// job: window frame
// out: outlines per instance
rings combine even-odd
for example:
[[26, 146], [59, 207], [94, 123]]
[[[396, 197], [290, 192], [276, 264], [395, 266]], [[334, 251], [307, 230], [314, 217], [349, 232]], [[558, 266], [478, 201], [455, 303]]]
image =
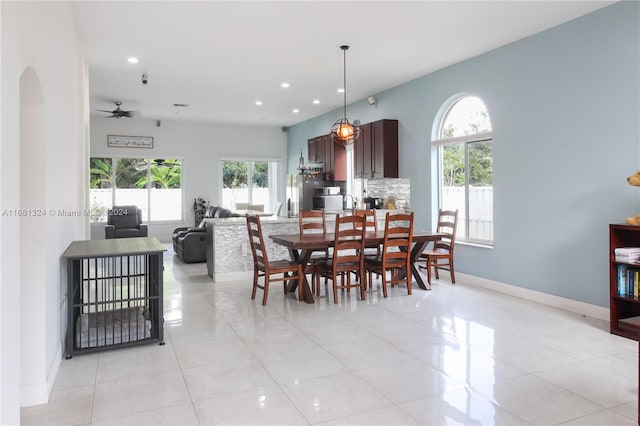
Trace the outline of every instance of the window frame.
[[[281, 192], [280, 188], [282, 180], [281, 175], [282, 159], [270, 157], [246, 157], [242, 158], [234, 157], [224, 157], [219, 159], [219, 183], [218, 190], [220, 205], [224, 206], [223, 192], [224, 188], [224, 162], [245, 162], [249, 163], [247, 180], [248, 196], [248, 204], [254, 204], [252, 191], [253, 185], [253, 176], [254, 164], [264, 162], [269, 164], [268, 178], [269, 180], [269, 206], [265, 206], [265, 210], [268, 207], [272, 209], [276, 204], [279, 198]], [[230, 206], [231, 210], [235, 210], [235, 206]], [[272, 165], [276, 165], [274, 171]]]
[[[436, 119], [437, 121], [435, 128], [434, 137], [431, 141], [432, 147], [436, 148], [436, 168], [437, 172], [436, 179], [436, 188], [438, 199], [438, 209], [442, 207], [443, 201], [443, 184], [442, 180], [443, 168], [443, 146], [462, 145], [464, 148], [464, 199], [465, 205], [464, 218], [465, 222], [464, 227], [464, 234], [458, 232], [457, 240], [461, 242], [482, 246], [493, 247], [494, 244], [493, 231], [491, 240], [487, 240], [474, 238], [469, 238], [470, 208], [469, 197], [470, 199], [469, 174], [470, 169], [469, 150], [471, 144], [479, 142], [490, 142], [492, 149], [492, 158], [493, 156], [493, 124], [490, 120], [490, 115], [487, 111], [492, 130], [447, 138], [442, 138], [444, 131], [444, 125], [449, 114], [458, 102], [468, 97], [476, 97], [484, 104], [482, 98], [469, 94], [452, 97], [445, 103], [446, 107], [441, 108], [441, 112]], [[492, 223], [495, 223], [492, 217]]]
[[[144, 223], [161, 225], [166, 224], [183, 223], [185, 217], [184, 212], [185, 202], [184, 179], [184, 158], [181, 156], [167, 155], [161, 157], [179, 160], [181, 169], [180, 182], [181, 198], [180, 218], [167, 220], [151, 220], [151, 194], [149, 184], [151, 181], [151, 163], [147, 164], [146, 172], [147, 180], [146, 195], [147, 205], [146, 216], [142, 219]], [[94, 158], [109, 159], [112, 161], [111, 170], [112, 185], [110, 189], [111, 191], [111, 209], [116, 203], [116, 191], [118, 188], [116, 184], [117, 162], [122, 159], [149, 160], [153, 161], [155, 159], [147, 156], [115, 155], [93, 155], [89, 157], [89, 161]], [[107, 222], [106, 215], [104, 220], [92, 222], [98, 224], [103, 224]]]

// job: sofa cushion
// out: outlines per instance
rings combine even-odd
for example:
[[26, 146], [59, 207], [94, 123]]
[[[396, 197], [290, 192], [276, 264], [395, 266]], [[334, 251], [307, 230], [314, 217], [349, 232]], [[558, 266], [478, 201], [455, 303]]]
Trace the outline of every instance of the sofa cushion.
[[136, 237], [142, 236], [140, 230], [137, 228], [117, 228], [115, 232], [116, 239], [117, 238], [121, 238]]

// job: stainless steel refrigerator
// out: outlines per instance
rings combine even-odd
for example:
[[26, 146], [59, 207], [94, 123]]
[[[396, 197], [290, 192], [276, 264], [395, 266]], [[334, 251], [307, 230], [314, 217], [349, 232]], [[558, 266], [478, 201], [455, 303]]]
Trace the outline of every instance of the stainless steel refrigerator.
[[291, 174], [287, 176], [286, 202], [287, 214], [288, 217], [298, 217], [300, 210], [305, 211], [313, 209], [313, 198], [317, 188], [322, 188], [324, 185], [320, 174], [313, 175], [307, 174]]

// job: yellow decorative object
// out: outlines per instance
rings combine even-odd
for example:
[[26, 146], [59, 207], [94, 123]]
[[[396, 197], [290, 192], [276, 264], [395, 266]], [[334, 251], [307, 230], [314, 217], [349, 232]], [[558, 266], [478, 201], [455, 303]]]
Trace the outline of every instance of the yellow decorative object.
[[396, 201], [394, 198], [390, 198], [386, 201], [385, 205], [385, 209], [394, 210], [397, 208], [396, 205]]
[[[640, 170], [627, 178], [628, 183], [632, 186], [640, 186]], [[640, 214], [639, 214], [634, 217], [628, 217], [624, 220], [627, 224], [636, 226], [640, 225]]]

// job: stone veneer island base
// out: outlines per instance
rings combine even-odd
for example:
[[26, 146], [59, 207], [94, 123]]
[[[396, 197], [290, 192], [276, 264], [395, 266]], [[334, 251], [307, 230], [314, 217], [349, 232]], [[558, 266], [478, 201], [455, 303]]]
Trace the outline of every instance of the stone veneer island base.
[[[219, 218], [205, 219], [207, 226], [207, 251], [206, 255], [208, 276], [217, 282], [231, 281], [251, 277], [253, 272], [253, 260], [250, 248], [248, 244], [248, 237], [245, 217], [234, 217], [230, 218]], [[262, 231], [270, 260], [289, 259], [289, 253], [285, 247], [273, 243], [269, 235], [276, 234], [299, 233], [299, 221], [297, 217], [292, 218], [284, 217], [261, 217]], [[333, 232], [335, 224], [335, 214], [327, 214], [327, 232]], [[378, 229], [384, 229], [385, 215], [388, 210], [378, 210]]]

